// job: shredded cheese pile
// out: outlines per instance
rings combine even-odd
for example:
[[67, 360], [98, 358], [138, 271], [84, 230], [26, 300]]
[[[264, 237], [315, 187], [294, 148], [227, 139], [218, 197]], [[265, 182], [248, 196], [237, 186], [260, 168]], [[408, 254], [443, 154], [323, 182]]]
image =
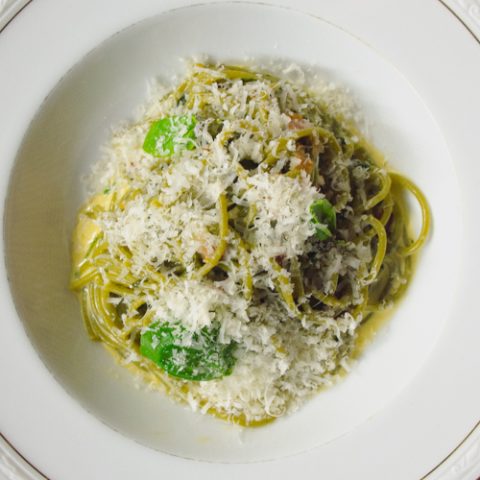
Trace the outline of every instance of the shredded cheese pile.
[[[358, 326], [364, 318], [369, 289], [378, 284], [383, 236], [371, 227], [385, 222], [385, 237], [391, 234], [393, 196], [379, 197], [389, 177], [385, 168], [374, 163], [363, 140], [346, 128], [318, 93], [284, 79], [236, 67], [192, 65], [184, 81], [175, 89], [150, 98], [135, 124], [116, 130], [93, 174], [96, 193], [80, 213], [76, 236], [73, 288], [82, 293], [82, 304], [90, 334], [147, 375], [150, 381], [166, 386], [171, 395], [196, 409], [252, 425], [293, 411], [324, 386], [330, 384], [352, 351]], [[169, 374], [141, 353], [140, 338], [161, 322], [177, 322], [185, 333], [171, 360], [176, 365], [185, 360], [186, 348], [199, 341], [199, 334], [215, 327], [215, 341], [224, 346], [234, 345], [234, 367], [220, 378], [196, 381]], [[400, 221], [394, 244], [387, 253], [389, 272], [376, 301], [385, 304], [399, 292], [409, 276], [408, 264], [398, 268], [397, 250], [408, 242], [405, 225]], [[146, 138], [158, 119], [170, 119], [176, 134], [166, 130], [155, 141], [153, 153], [146, 148]], [[312, 204], [329, 205], [337, 223], [312, 218]], [[150, 349], [157, 349], [162, 337], [154, 337]], [[316, 236], [319, 227], [326, 237]], [[397, 278], [393, 288], [389, 278]], [[326, 98], [333, 98], [331, 87]]]

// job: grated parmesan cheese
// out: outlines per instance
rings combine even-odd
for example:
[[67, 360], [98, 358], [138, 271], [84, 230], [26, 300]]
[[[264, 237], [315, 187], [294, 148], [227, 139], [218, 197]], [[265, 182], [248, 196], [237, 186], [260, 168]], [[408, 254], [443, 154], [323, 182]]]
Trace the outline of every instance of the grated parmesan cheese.
[[[106, 264], [112, 258], [120, 259], [122, 265], [115, 270], [116, 280], [136, 293], [109, 298], [112, 308], [124, 308], [121, 318], [125, 329], [135, 320], [139, 291], [151, 321], [180, 322], [189, 333], [183, 342], [191, 343], [194, 333], [216, 324], [220, 325], [218, 340], [221, 344], [237, 343], [236, 363], [232, 374], [218, 380], [193, 382], [171, 380], [179, 391], [188, 383], [187, 393], [183, 397], [193, 410], [205, 412], [212, 408], [225, 415], [255, 421], [292, 412], [321, 387], [331, 384], [339, 367], [347, 368], [348, 357], [362, 314], [352, 314], [353, 307], [339, 310], [318, 307], [310, 291], [322, 290], [326, 296], [335, 294], [340, 277], [350, 282], [351, 307], [364, 302], [363, 285], [374, 253], [370, 242], [317, 242], [310, 206], [328, 196], [349, 223], [347, 228], [339, 222], [339, 239], [363, 232], [362, 220], [354, 218], [350, 177], [361, 185], [369, 176], [355, 157], [348, 158], [339, 153], [334, 163], [312, 173], [308, 161], [317, 147], [322, 152], [329, 147], [312, 128], [312, 120], [326, 127], [330, 117], [355, 118], [354, 102], [332, 84], [317, 80], [310, 86], [304, 71], [294, 64], [283, 68], [283, 76], [291, 79], [273, 82], [261, 75], [248, 81], [224, 76], [223, 67], [192, 66], [184, 86], [172, 92], [152, 82], [149, 101], [138, 111], [138, 122], [116, 129], [102, 159], [94, 168], [91, 184], [95, 192], [106, 192], [86, 208], [106, 246], [96, 259]], [[194, 149], [185, 148], [187, 126], [178, 130], [177, 146], [171, 158], [163, 158], [162, 136], [158, 139], [159, 158], [144, 151], [143, 144], [152, 122], [160, 118], [186, 115], [196, 117]], [[199, 263], [208, 264], [222, 242], [227, 245], [220, 259], [218, 277], [198, 277]], [[228, 196], [228, 235], [220, 240], [219, 195]], [[305, 280], [303, 294], [295, 282], [295, 265], [316, 271]], [[310, 127], [309, 143], [291, 135]], [[142, 358], [131, 350], [123, 361], [141, 364]], [[294, 295], [297, 299], [296, 312], [285, 302]], [[358, 136], [345, 137], [345, 144], [357, 145]], [[183, 351], [177, 351], [173, 361], [185, 362]], [[316, 103], [329, 106], [324, 114], [315, 110]], [[364, 190], [357, 192], [358, 201], [367, 202]], [[104, 286], [110, 281], [102, 267], [100, 271]], [[344, 175], [347, 168], [351, 169], [351, 177]], [[142, 332], [149, 327], [140, 321]]]

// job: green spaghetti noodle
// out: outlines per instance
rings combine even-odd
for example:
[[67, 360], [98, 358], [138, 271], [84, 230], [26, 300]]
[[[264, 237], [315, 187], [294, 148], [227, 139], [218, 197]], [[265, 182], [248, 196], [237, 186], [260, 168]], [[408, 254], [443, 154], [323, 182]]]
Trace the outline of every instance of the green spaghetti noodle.
[[[320, 94], [307, 87], [243, 67], [196, 64], [179, 87], [151, 101], [138, 123], [118, 132], [112, 140], [108, 161], [95, 174], [101, 178], [97, 192], [80, 211], [74, 238], [74, 254], [71, 287], [79, 296], [86, 329], [91, 338], [101, 342], [122, 362], [177, 399], [225, 419], [245, 425], [261, 425], [291, 411], [333, 378], [355, 347], [355, 331], [372, 313], [386, 308], [399, 298], [411, 278], [413, 257], [427, 240], [431, 217], [424, 194], [410, 180], [387, 169], [378, 153], [342, 115], [334, 111]], [[417, 236], [411, 234], [406, 195], [412, 195], [420, 205], [422, 224]]]

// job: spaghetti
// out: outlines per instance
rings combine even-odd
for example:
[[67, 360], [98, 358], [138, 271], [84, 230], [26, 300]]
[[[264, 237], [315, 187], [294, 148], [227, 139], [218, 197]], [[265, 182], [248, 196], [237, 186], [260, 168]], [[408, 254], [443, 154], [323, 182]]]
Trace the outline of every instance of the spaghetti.
[[[98, 189], [79, 213], [75, 235], [71, 287], [79, 296], [88, 336], [103, 343], [116, 357], [178, 400], [204, 411], [243, 425], [261, 425], [295, 409], [320, 388], [331, 383], [354, 349], [357, 329], [372, 313], [386, 308], [400, 297], [412, 275], [412, 258], [428, 237], [430, 217], [425, 196], [410, 180], [387, 169], [377, 153], [346, 120], [311, 89], [268, 74], [234, 66], [196, 64], [178, 88], [153, 98], [137, 123], [115, 132], [106, 159], [96, 170]], [[405, 194], [410, 192], [421, 206], [422, 226], [416, 238], [410, 234]]]

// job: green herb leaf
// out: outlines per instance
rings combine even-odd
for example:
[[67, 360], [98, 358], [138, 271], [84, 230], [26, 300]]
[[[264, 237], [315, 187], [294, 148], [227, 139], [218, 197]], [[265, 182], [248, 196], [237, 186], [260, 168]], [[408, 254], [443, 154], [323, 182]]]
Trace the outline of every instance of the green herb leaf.
[[155, 156], [162, 157], [170, 157], [177, 151], [184, 148], [191, 150], [195, 148], [195, 134], [194, 130], [196, 123], [196, 118], [192, 115], [186, 115], [184, 116], [177, 116], [165, 117], [152, 123], [144, 141], [143, 147], [144, 151]]
[[170, 375], [176, 377], [188, 380], [201, 381], [217, 379], [231, 374], [236, 360], [233, 354], [236, 347], [236, 343], [222, 344], [218, 342], [219, 327], [203, 328], [197, 333], [191, 333], [187, 329], [177, 322], [173, 323], [165, 322], [155, 322], [141, 335], [140, 346], [140, 352], [146, 357], [153, 361]]
[[315, 234], [321, 240], [325, 240], [331, 237], [336, 227], [336, 213], [331, 203], [326, 199], [321, 199], [314, 202], [310, 207], [310, 212], [312, 217], [311, 221], [315, 226], [316, 231]]

